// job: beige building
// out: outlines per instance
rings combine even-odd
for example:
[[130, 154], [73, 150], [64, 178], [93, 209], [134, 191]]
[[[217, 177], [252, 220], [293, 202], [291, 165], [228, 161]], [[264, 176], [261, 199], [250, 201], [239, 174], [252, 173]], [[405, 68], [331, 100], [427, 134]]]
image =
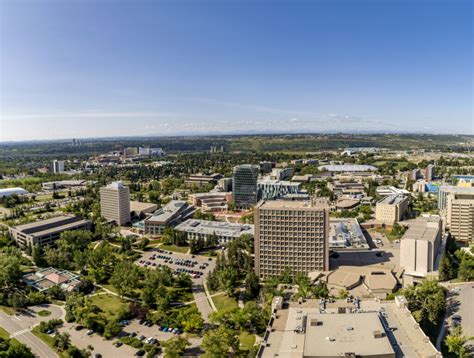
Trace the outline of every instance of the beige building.
[[60, 237], [62, 232], [76, 230], [90, 230], [91, 221], [78, 217], [66, 215], [60, 216], [38, 221], [9, 228], [9, 233], [18, 246], [22, 248], [33, 248], [36, 244], [42, 247], [53, 245]]
[[129, 188], [123, 185], [122, 181], [118, 181], [111, 184], [100, 189], [101, 216], [107, 220], [114, 221], [118, 225], [122, 225], [130, 222], [130, 199]]
[[402, 238], [400, 248], [400, 266], [404, 268], [404, 284], [409, 285], [420, 280], [429, 275], [436, 275], [436, 268], [435, 266], [440, 249], [442, 238], [442, 222], [440, 217], [436, 215], [426, 215], [428, 216], [419, 217], [412, 222]]
[[315, 198], [310, 201], [288, 201], [284, 200], [262, 201], [255, 207], [255, 266], [256, 272], [261, 278], [265, 278], [280, 275], [288, 266], [294, 272], [308, 273], [314, 271], [324, 271], [328, 269], [329, 263], [329, 245], [328, 241], [329, 231], [329, 207], [326, 199], [320, 198]]
[[401, 221], [407, 209], [409, 201], [409, 197], [402, 195], [391, 195], [393, 196], [388, 196], [377, 202], [376, 207], [375, 219], [385, 224], [392, 225], [396, 222]]
[[470, 194], [450, 193], [447, 198], [447, 225], [452, 235], [456, 240], [465, 241], [474, 241], [474, 194]]

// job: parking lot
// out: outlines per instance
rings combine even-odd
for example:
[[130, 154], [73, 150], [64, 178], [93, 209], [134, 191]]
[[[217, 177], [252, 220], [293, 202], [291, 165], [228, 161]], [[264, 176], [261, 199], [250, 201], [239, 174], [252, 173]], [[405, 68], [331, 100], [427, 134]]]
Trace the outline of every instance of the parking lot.
[[138, 350], [125, 344], [120, 347], [115, 347], [113, 343], [117, 340], [105, 340], [103, 337], [96, 334], [87, 335], [87, 329], [82, 329], [78, 331], [74, 328], [78, 325], [70, 323], [65, 323], [64, 326], [59, 329], [60, 332], [67, 332], [70, 336], [71, 342], [80, 349], [87, 349], [88, 345], [94, 347], [92, 354], [101, 354], [105, 358], [113, 357], [118, 358], [133, 357]]
[[173, 271], [178, 272], [178, 270], [182, 271], [190, 275], [193, 279], [193, 283], [197, 283], [201, 284], [207, 275], [209, 271], [213, 269], [215, 264], [214, 260], [204, 256], [178, 253], [160, 249], [158, 248], [142, 254], [142, 257], [135, 261], [140, 266], [152, 268], [164, 265], [170, 267]]
[[[158, 249], [154, 249], [150, 251], [143, 253], [136, 263], [141, 266], [150, 268], [159, 267], [159, 265], [166, 265], [175, 271], [181, 269], [192, 270], [202, 272], [202, 274], [195, 278], [192, 278], [192, 291], [195, 303], [205, 322], [213, 311], [206, 293], [204, 285], [208, 273], [214, 269], [215, 265], [215, 260], [205, 256], [179, 253]], [[176, 261], [183, 262], [187, 260], [195, 262], [194, 265], [188, 266], [181, 264], [177, 264]], [[151, 259], [154, 255], [155, 259]]]

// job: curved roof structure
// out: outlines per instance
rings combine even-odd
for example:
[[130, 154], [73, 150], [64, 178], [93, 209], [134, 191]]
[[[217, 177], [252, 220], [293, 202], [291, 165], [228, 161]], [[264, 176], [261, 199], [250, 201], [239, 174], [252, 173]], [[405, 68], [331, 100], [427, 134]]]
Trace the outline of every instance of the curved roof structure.
[[29, 192], [22, 188], [18, 187], [13, 187], [15, 188], [8, 188], [0, 189], [0, 197], [9, 196], [15, 194], [19, 195], [28, 194]]

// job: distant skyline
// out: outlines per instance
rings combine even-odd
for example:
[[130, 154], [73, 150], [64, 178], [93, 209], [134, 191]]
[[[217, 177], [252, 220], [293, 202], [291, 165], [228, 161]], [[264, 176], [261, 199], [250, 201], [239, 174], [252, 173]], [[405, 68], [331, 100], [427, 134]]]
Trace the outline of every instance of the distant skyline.
[[0, 141], [123, 136], [156, 136], [255, 133], [354, 132], [384, 132], [462, 134], [474, 134], [473, 96], [473, 5], [471, 0], [384, 0], [246, 1], [197, 1], [25, 0], [2, 0], [0, 7]]

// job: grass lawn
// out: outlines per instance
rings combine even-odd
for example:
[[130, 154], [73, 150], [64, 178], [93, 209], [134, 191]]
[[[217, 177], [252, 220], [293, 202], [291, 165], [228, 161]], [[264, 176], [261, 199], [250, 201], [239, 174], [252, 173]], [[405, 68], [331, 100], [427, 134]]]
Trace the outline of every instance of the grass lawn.
[[250, 350], [255, 344], [255, 339], [256, 341], [255, 335], [247, 332], [242, 332], [239, 336], [239, 338], [241, 349], [246, 350]]
[[59, 352], [54, 345], [54, 340], [53, 336], [51, 336], [45, 333], [40, 332], [39, 330], [39, 326], [37, 326], [33, 328], [31, 332], [36, 336], [39, 338], [50, 347], [57, 353], [59, 357], [63, 358], [67, 358], [68, 354], [65, 352]]
[[223, 295], [219, 295], [212, 297], [212, 299], [217, 309], [220, 310], [227, 308], [239, 307], [238, 306], [237, 301], [234, 299], [225, 294]]
[[90, 302], [95, 305], [99, 307], [103, 312], [107, 319], [111, 319], [114, 318], [121, 306], [125, 304], [120, 298], [112, 295], [107, 294], [105, 295], [97, 295], [90, 298]]
[[14, 308], [0, 305], [0, 310], [1, 310], [7, 314], [10, 315], [14, 315], [16, 311]]
[[189, 246], [178, 246], [170, 244], [163, 244], [159, 246], [160, 249], [169, 251], [181, 253], [185, 253], [189, 250]]
[[52, 314], [51, 313], [49, 310], [40, 310], [38, 313], [39, 316], [42, 317], [46, 317]]
[[7, 339], [10, 339], [12, 345], [20, 345], [21, 343], [17, 340], [14, 338], [9, 338], [10, 336], [10, 335], [4, 328], [0, 327], [0, 338]]

